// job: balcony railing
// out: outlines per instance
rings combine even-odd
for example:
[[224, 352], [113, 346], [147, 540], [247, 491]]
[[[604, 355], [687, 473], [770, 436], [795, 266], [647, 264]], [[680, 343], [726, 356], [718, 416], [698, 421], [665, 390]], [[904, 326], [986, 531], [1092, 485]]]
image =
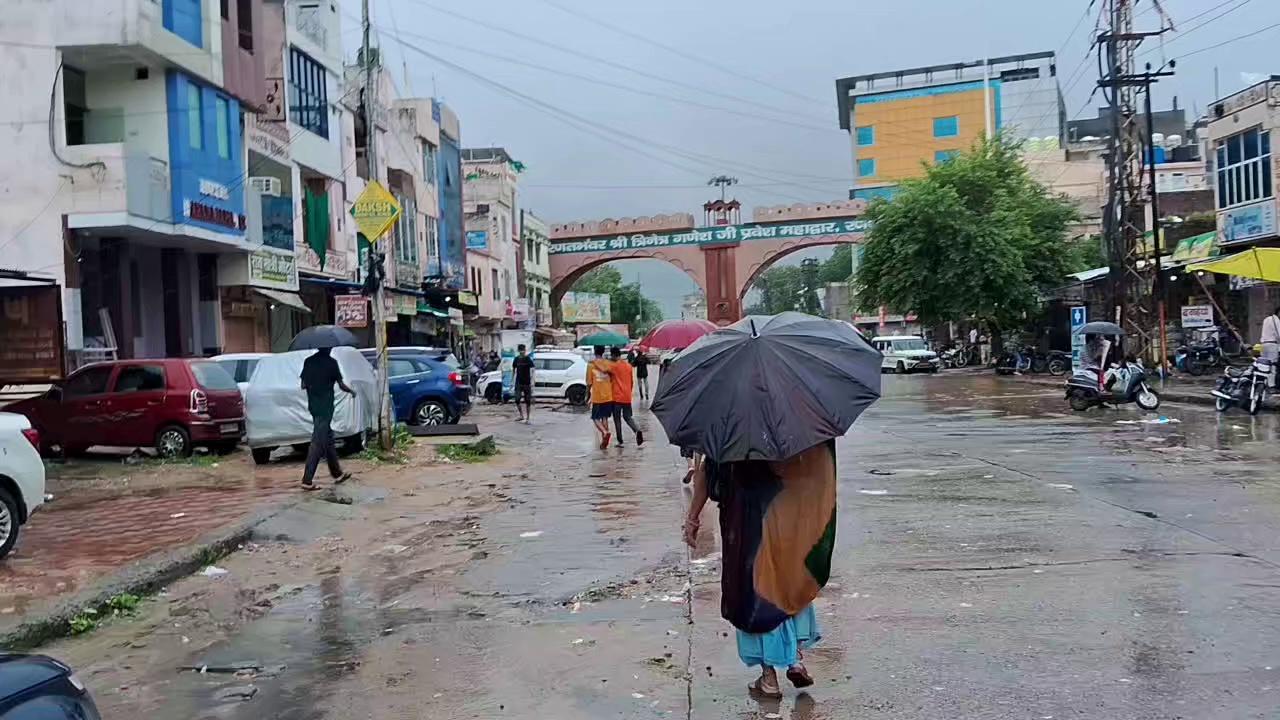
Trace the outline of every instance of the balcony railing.
[[170, 191], [170, 175], [168, 162], [128, 148], [124, 142], [66, 146], [60, 149], [63, 158], [74, 164], [90, 166], [73, 171], [76, 179], [70, 186], [73, 212], [89, 213], [126, 211], [130, 214], [160, 222], [172, 222], [172, 203]]

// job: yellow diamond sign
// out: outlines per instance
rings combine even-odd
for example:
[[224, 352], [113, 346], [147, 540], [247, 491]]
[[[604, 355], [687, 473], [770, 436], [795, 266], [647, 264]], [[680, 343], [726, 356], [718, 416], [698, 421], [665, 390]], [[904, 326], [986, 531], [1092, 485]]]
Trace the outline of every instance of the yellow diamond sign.
[[400, 216], [401, 207], [394, 197], [377, 180], [367, 184], [365, 189], [356, 200], [350, 212], [359, 230], [369, 243], [374, 243], [391, 228]]

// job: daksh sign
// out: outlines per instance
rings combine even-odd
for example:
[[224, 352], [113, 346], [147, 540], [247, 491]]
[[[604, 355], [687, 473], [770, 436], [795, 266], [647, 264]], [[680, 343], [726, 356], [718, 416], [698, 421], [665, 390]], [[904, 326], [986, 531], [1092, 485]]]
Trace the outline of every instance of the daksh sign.
[[401, 212], [401, 206], [394, 197], [376, 180], [368, 184], [353, 205], [350, 212], [359, 230], [370, 243], [376, 243], [397, 221]]

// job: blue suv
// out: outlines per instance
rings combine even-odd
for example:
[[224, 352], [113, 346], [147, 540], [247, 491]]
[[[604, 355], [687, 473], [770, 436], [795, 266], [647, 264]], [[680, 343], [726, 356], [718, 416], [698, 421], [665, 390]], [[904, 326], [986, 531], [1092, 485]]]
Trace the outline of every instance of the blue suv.
[[[457, 423], [471, 409], [470, 390], [460, 373], [446, 364], [446, 356], [412, 349], [388, 348], [389, 386], [395, 420], [413, 425], [437, 425]], [[371, 364], [376, 364], [376, 350], [361, 350]]]

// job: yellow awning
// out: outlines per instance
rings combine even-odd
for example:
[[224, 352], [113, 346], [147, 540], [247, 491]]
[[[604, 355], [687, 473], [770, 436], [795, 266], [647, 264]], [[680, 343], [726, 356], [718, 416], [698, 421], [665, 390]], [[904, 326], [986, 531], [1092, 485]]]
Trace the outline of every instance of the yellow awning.
[[1242, 252], [1208, 261], [1189, 265], [1188, 269], [1194, 271], [1203, 270], [1221, 274], [1233, 275], [1271, 282], [1280, 282], [1280, 248], [1252, 248]]

